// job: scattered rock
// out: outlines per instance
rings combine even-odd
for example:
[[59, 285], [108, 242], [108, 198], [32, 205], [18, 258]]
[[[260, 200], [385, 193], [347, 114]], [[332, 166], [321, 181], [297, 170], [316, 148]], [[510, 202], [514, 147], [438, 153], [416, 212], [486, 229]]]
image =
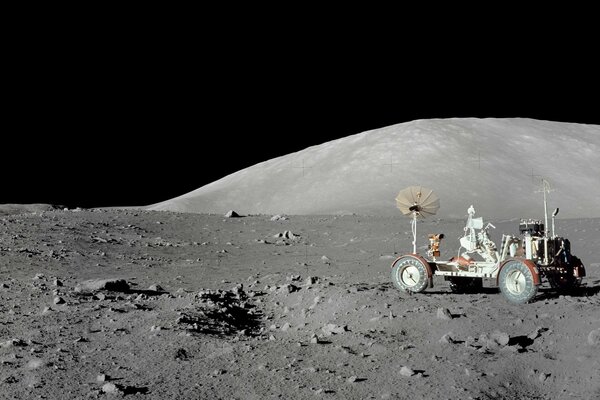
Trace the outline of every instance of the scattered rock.
[[62, 297], [58, 296], [54, 298], [53, 302], [57, 305], [66, 303], [66, 302]]
[[63, 286], [63, 282], [58, 279], [56, 279], [53, 281], [53, 285], [58, 287], [62, 287]]
[[494, 332], [490, 334], [482, 333], [479, 338], [479, 342], [484, 348], [492, 350], [501, 347], [505, 346], [509, 343], [510, 339], [509, 335], [503, 332], [498, 331], [494, 331]]
[[236, 285], [231, 289], [231, 292], [235, 294], [238, 298], [245, 295], [244, 286], [242, 283], [240, 283]]
[[400, 370], [400, 374], [403, 376], [410, 377], [416, 374], [412, 369], [406, 366], [402, 366], [402, 367]]
[[357, 376], [353, 375], [354, 376], [350, 376], [347, 380], [347, 382], [352, 383], [356, 382], [358, 378]]
[[45, 364], [43, 360], [38, 358], [34, 358], [27, 363], [26, 368], [30, 370], [36, 369], [41, 367]]
[[517, 345], [508, 346], [508, 345], [501, 348], [500, 351], [504, 353], [517, 353], [523, 348]]
[[17, 347], [23, 347], [27, 346], [27, 344], [24, 340], [20, 339], [10, 339], [4, 342], [0, 342], [0, 347], [4, 348]]
[[116, 393], [120, 392], [120, 389], [113, 383], [105, 383], [102, 387], [102, 392], [107, 393]]
[[117, 291], [126, 291], [130, 289], [129, 284], [124, 279], [110, 278], [108, 279], [93, 279], [82, 282], [77, 285], [74, 290], [77, 292], [86, 292], [102, 290]]
[[179, 313], [176, 321], [178, 325], [184, 325], [189, 331], [220, 336], [239, 336], [243, 330], [244, 336], [253, 336], [259, 333], [264, 329], [261, 325], [260, 320], [261, 313], [255, 309], [240, 285], [239, 290], [228, 291], [222, 290], [201, 290], [196, 296], [200, 303], [199, 307], [195, 307]]
[[284, 216], [279, 215], [275, 215], [269, 220], [274, 221], [278, 221], [287, 220], [288, 218]]
[[453, 318], [451, 313], [450, 312], [447, 308], [439, 307], [437, 310], [437, 318], [439, 319], [446, 320], [450, 320]]
[[305, 286], [310, 286], [315, 284], [318, 283], [319, 279], [318, 277], [313, 276], [309, 276], [305, 281]]
[[105, 382], [109, 380], [110, 379], [108, 375], [104, 374], [99, 374], [98, 376], [97, 374], [96, 381], [99, 382]]
[[163, 292], [166, 290], [163, 287], [157, 284], [153, 284], [147, 289], [149, 290], [157, 292]]
[[450, 333], [445, 334], [440, 338], [439, 343], [446, 344], [453, 344], [457, 342], [451, 337], [452, 332], [448, 332]]
[[287, 230], [282, 233], [279, 233], [273, 236], [275, 238], [289, 239], [292, 240], [297, 239], [301, 236], [295, 234], [288, 230]]
[[326, 325], [321, 329], [327, 336], [331, 336], [333, 334], [341, 334], [348, 330], [346, 326], [338, 326], [334, 324], [330, 323]]
[[289, 294], [297, 291], [301, 289], [300, 288], [292, 284], [285, 284], [283, 285], [277, 289], [277, 293], [284, 294]]
[[530, 339], [530, 340], [534, 340], [541, 336], [541, 333], [546, 331], [549, 329], [547, 328], [539, 327], [535, 327], [537, 328], [526, 337]]
[[588, 334], [588, 336], [587, 340], [589, 345], [592, 346], [600, 347], [600, 328], [593, 330]]
[[322, 388], [315, 390], [315, 394], [331, 394], [335, 393], [335, 390], [330, 389], [326, 388]]
[[320, 341], [317, 335], [315, 334], [314, 334], [311, 336], [310, 343], [315, 344], [321, 343], [320, 342]]
[[321, 260], [324, 264], [329, 265], [331, 264], [331, 260], [326, 256], [324, 254], [321, 258]]
[[8, 289], [9, 287], [6, 283], [2, 283], [1, 285], [0, 283], [0, 288], [4, 289]]
[[180, 348], [176, 351], [175, 358], [177, 360], [179, 360], [184, 361], [188, 359], [187, 351], [185, 349], [181, 348]]
[[100, 300], [101, 301], [106, 299], [106, 295], [103, 293], [98, 293], [96, 294], [92, 297], [92, 298], [96, 300]]
[[316, 296], [313, 300], [313, 302], [309, 308], [311, 310], [315, 308], [318, 304], [320, 302], [321, 298], [320, 296]]
[[229, 210], [224, 216], [224, 217], [229, 218], [238, 218], [241, 216], [238, 213], [232, 210]]
[[281, 331], [285, 331], [284, 332], [289, 330], [291, 326], [290, 324], [286, 322], [281, 328]]
[[541, 372], [538, 378], [540, 382], [545, 382], [551, 375], [552, 374]]
[[509, 343], [510, 339], [509, 335], [507, 333], [498, 331], [494, 331], [490, 336], [490, 339], [496, 343], [501, 346], [505, 346]]

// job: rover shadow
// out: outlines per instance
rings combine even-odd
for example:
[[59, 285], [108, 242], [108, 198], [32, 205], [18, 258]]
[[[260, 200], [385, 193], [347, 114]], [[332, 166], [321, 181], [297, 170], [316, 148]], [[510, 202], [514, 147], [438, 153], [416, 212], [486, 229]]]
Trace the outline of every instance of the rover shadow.
[[441, 294], [446, 295], [448, 294], [460, 296], [478, 294], [496, 294], [500, 293], [500, 289], [496, 287], [484, 287], [476, 289], [470, 290], [456, 291], [458, 292], [452, 291], [449, 287], [445, 286], [447, 287], [440, 288], [436, 290], [427, 290], [423, 293], [432, 294]]
[[596, 296], [596, 295], [600, 294], [600, 285], [596, 284], [595, 286], [582, 286], [574, 288], [561, 290], [557, 289], [549, 288], [541, 288], [538, 293], [536, 300], [545, 300], [556, 299], [562, 296], [566, 296], [579, 298]]

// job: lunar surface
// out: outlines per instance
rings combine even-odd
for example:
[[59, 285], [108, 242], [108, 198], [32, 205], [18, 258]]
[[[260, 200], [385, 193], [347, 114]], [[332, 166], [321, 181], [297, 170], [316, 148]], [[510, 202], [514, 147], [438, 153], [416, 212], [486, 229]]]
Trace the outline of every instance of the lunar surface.
[[541, 187], [541, 178], [546, 179], [553, 191], [551, 207], [560, 207], [562, 218], [600, 217], [600, 194], [598, 156], [600, 152], [600, 126], [519, 118], [454, 118], [417, 120], [360, 133], [314, 146], [251, 166], [191, 192], [150, 206], [148, 209], [223, 214], [232, 209], [245, 214], [330, 215], [356, 213], [363, 215], [397, 215], [394, 199], [399, 190], [416, 184], [435, 190], [442, 203], [438, 216], [446, 218], [462, 218], [471, 203], [483, 215], [496, 218], [525, 218], [539, 214], [540, 199], [531, 195]]
[[[243, 217], [209, 214], [123, 209], [62, 210], [43, 205], [17, 206], [4, 207], [0, 222], [0, 398], [7, 399], [448, 399], [596, 399], [600, 397], [600, 241], [600, 218], [557, 219], [557, 233], [570, 239], [573, 253], [582, 259], [588, 273], [580, 289], [560, 294], [544, 286], [530, 304], [516, 305], [508, 302], [490, 282], [474, 294], [452, 294], [446, 281], [435, 278], [434, 287], [413, 295], [397, 290], [390, 281], [390, 267], [395, 258], [412, 250], [410, 220], [397, 214], [393, 216], [331, 215], [249, 215], [247, 210], [234, 209]], [[496, 226], [491, 238], [499, 243], [502, 233], [518, 234], [518, 219], [500, 219], [510, 209], [511, 218], [539, 217], [539, 202], [535, 202], [535, 215], [516, 205], [519, 190], [531, 189], [531, 165], [537, 168], [542, 156], [530, 151], [536, 139], [523, 138], [522, 165], [515, 165], [515, 191], [489, 185], [475, 188], [481, 195], [492, 186], [511, 200], [494, 215], [478, 213]], [[463, 230], [465, 209], [473, 202], [467, 197], [457, 219], [432, 217], [419, 223], [418, 251], [425, 252], [427, 233], [444, 233], [441, 260], [455, 256]], [[468, 152], [447, 155], [453, 168], [459, 168], [466, 188], [472, 184], [462, 169], [477, 172], [477, 144]], [[574, 207], [597, 207], [598, 195], [589, 201], [578, 193]], [[571, 159], [573, 171], [587, 162], [585, 150]], [[481, 173], [491, 173], [485, 162], [500, 163], [482, 152]], [[570, 183], [570, 175], [552, 171], [560, 185]], [[389, 183], [390, 207], [399, 188]], [[356, 158], [364, 136], [348, 139], [356, 142]], [[415, 168], [417, 176], [408, 183], [421, 182], [422, 168]], [[409, 164], [426, 168], [429, 158]], [[513, 178], [498, 174], [499, 183]], [[347, 171], [358, 180], [360, 170]], [[389, 161], [388, 155], [375, 162]]]

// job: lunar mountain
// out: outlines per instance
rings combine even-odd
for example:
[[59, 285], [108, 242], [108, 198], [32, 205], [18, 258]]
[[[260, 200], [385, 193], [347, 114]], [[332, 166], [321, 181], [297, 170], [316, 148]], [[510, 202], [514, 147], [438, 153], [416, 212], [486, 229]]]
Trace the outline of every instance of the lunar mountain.
[[600, 151], [600, 126], [519, 118], [496, 119], [454, 118], [417, 120], [368, 131], [331, 141], [260, 163], [239, 171], [181, 196], [148, 206], [148, 210], [164, 210], [199, 213], [224, 213], [232, 209], [244, 214], [329, 215], [333, 214], [396, 215], [395, 198], [398, 192], [407, 186], [420, 185], [433, 189], [442, 201], [436, 218], [463, 218], [469, 206], [473, 204], [479, 215], [489, 218], [539, 218], [543, 216], [542, 197], [542, 178], [551, 184], [548, 208], [560, 207], [562, 218], [600, 217], [600, 169], [598, 162]]

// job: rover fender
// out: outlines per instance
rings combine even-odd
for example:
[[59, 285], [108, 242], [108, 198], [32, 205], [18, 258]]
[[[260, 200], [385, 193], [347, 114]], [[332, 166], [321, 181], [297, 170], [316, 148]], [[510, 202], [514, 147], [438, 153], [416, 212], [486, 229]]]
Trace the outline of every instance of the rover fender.
[[401, 256], [394, 260], [394, 261], [391, 265], [392, 269], [396, 263], [397, 262], [401, 259], [407, 257], [411, 257], [416, 259], [420, 261], [424, 266], [427, 272], [428, 278], [432, 278], [433, 274], [431, 263], [421, 256], [417, 254], [411, 253], [413, 254], [406, 254]]
[[[392, 280], [399, 289], [403, 290], [416, 291], [418, 292], [424, 290], [426, 287], [433, 288], [433, 272], [436, 268], [436, 264], [428, 261], [424, 258], [417, 254], [413, 253], [411, 254], [406, 254], [399, 257], [392, 263]], [[410, 263], [409, 259], [412, 260], [422, 267], [423, 271], [424, 272], [414, 275], [419, 277], [419, 284], [412, 285], [407, 282], [402, 283], [401, 275], [398, 275], [399, 270], [404, 270], [403, 266], [406, 262]], [[406, 276], [413, 280], [414, 276], [410, 271]], [[415, 269], [413, 272], [417, 272]]]
[[502, 262], [498, 270], [496, 278], [496, 285], [499, 285], [499, 280], [500, 274], [503, 268], [508, 262], [513, 261], [518, 261], [524, 264], [530, 271], [532, 275], [533, 279], [533, 283], [537, 286], [541, 284], [540, 274], [534, 262], [530, 260], [521, 258], [508, 258]]

